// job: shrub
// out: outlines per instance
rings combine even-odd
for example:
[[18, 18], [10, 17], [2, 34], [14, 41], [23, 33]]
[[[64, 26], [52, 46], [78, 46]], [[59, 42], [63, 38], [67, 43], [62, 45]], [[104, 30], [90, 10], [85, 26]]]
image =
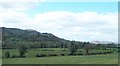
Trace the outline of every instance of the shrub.
[[61, 50], [64, 51], [68, 51], [66, 50]]
[[71, 55], [73, 54], [69, 54], [67, 55]]
[[57, 56], [57, 54], [49, 54], [49, 56]]
[[103, 52], [103, 54], [109, 54], [114, 52]]
[[3, 55], [2, 58], [4, 58]]
[[19, 56], [17, 57], [23, 58], [27, 57], [25, 56]]
[[9, 58], [10, 57], [10, 53], [8, 52], [5, 53], [5, 58]]
[[54, 54], [54, 56], [57, 56], [57, 54]]
[[97, 53], [91, 53], [91, 55], [97, 55]]
[[87, 53], [84, 55], [91, 55], [91, 53]]
[[49, 51], [47, 49], [43, 49], [40, 51]]
[[81, 52], [83, 51], [78, 51]]
[[61, 54], [61, 56], [65, 56], [65, 54]]
[[104, 54], [101, 52], [97, 53], [100, 54]]
[[16, 55], [12, 55], [11, 58], [18, 58], [18, 56]]
[[54, 50], [50, 49], [52, 50], [48, 49], [41, 49], [41, 51], [56, 51]]
[[84, 55], [81, 53], [77, 54], [80, 55]]
[[78, 55], [76, 54], [67, 54], [70, 55]]
[[36, 54], [36, 57], [39, 57], [39, 54]]
[[72, 55], [76, 55], [78, 54], [74, 54]]
[[54, 50], [49, 50], [52, 51], [56, 51]]
[[36, 57], [46, 57], [48, 55], [42, 54], [37, 54]]

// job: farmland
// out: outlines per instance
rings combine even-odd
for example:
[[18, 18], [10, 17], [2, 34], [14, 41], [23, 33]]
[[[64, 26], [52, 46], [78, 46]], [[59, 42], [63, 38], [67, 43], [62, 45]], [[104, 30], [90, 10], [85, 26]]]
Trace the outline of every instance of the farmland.
[[[68, 53], [69, 53], [66, 48], [64, 49], [65, 48], [60, 49], [62, 48], [45, 48], [41, 49], [37, 48], [38, 49], [29, 49], [27, 53], [25, 54], [26, 56], [26, 58], [4, 58], [3, 60], [3, 64], [117, 64], [118, 62], [118, 55], [116, 51], [115, 49], [114, 51], [115, 52], [110, 54], [106, 54], [90, 55], [77, 55], [69, 56]], [[4, 52], [9, 51], [12, 57], [13, 54], [14, 55], [19, 55], [19, 54], [18, 50], [12, 49], [5, 49], [7, 50], [3, 50], [3, 55], [4, 53]], [[96, 52], [103, 52], [112, 51], [114, 50], [91, 50], [91, 53]], [[44, 57], [36, 57], [37, 52], [38, 53], [45, 54], [48, 56]], [[78, 49], [78, 52], [75, 52], [78, 54], [83, 52], [84, 54], [84, 49]], [[49, 56], [49, 54], [55, 54], [58, 56]], [[65, 56], [61, 56], [61, 54], [65, 54]], [[66, 50], [67, 51], [62, 51], [62, 50]]]

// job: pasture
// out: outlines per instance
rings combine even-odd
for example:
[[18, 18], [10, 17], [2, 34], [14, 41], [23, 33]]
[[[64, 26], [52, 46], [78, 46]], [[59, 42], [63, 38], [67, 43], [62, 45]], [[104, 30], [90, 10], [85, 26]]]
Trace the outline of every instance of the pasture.
[[[117, 64], [118, 62], [118, 53], [115, 51], [117, 51], [116, 49], [112, 50], [114, 49], [108, 50], [95, 50], [97, 49], [93, 50], [90, 50], [90, 53], [103, 52], [113, 51], [115, 53], [106, 54], [90, 55], [84, 55], [85, 53], [84, 49], [78, 49], [76, 53], [76, 54], [83, 53], [83, 55], [77, 55], [69, 56], [68, 53], [69, 55], [68, 49], [64, 48], [44, 48], [40, 49], [38, 48], [36, 49], [28, 49], [27, 53], [24, 55], [27, 57], [23, 58], [3, 58], [2, 62], [4, 63], [2, 64]], [[17, 55], [19, 55], [19, 51], [16, 49], [5, 49], [2, 51], [3, 56], [4, 56], [5, 52], [9, 51], [10, 52], [10, 56]], [[44, 54], [47, 56], [45, 57], [36, 57], [36, 54], [39, 54], [37, 53]], [[49, 54], [55, 54], [58, 56], [49, 56]], [[60, 55], [62, 54], [65, 54], [65, 56]]]
[[117, 54], [107, 54], [105, 55], [94, 55], [80, 56], [63, 56], [49, 57], [35, 58], [13, 58], [3, 59], [3, 64], [117, 64], [118, 63], [118, 59]]

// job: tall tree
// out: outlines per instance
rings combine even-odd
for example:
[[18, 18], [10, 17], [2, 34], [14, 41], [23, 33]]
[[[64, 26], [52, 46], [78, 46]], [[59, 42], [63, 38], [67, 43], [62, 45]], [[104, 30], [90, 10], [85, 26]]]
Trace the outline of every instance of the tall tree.
[[76, 51], [78, 49], [74, 41], [71, 41], [71, 43], [69, 47], [70, 54], [73, 55]]
[[19, 48], [20, 57], [23, 57], [27, 51], [27, 49], [26, 45], [21, 44]]
[[88, 53], [89, 55], [89, 52], [92, 47], [91, 43], [87, 42], [84, 42], [84, 47], [87, 55]]

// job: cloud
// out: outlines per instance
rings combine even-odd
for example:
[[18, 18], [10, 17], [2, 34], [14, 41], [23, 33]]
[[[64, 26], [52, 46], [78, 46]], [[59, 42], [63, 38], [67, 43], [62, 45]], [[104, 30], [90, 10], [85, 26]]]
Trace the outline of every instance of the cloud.
[[45, 1], [43, 0], [0, 0], [0, 2], [5, 3], [18, 2], [23, 2], [21, 3], [26, 2], [34, 2]]
[[[32, 9], [31, 8], [36, 6], [38, 2], [37, 1], [41, 2], [39, 1], [41, 0], [36, 0], [33, 2], [32, 2], [33, 0], [19, 0], [22, 2], [19, 2], [15, 0], [12, 0], [17, 2], [10, 2], [8, 5], [8, 2], [2, 2], [0, 5], [0, 26], [11, 27], [13, 27], [25, 29], [33, 29], [37, 30], [41, 32], [47, 32], [52, 33], [59, 37], [72, 40], [79, 40], [77, 41], [84, 40], [82, 41], [88, 40], [92, 41], [93, 40], [100, 40], [113, 41], [117, 41], [118, 29], [118, 18], [117, 13], [106, 13], [88, 12], [79, 12], [61, 11], [54, 11], [50, 12], [38, 13], [31, 17], [32, 16], [24, 11], [28, 10]], [[8, 0], [4, 0], [6, 1]]]
[[[38, 5], [38, 3], [45, 1], [43, 0], [0, 0], [0, 9], [1, 9], [6, 9], [6, 11], [26, 11], [30, 9], [36, 7], [34, 6]], [[1, 11], [2, 10], [0, 10], [0, 11]]]

